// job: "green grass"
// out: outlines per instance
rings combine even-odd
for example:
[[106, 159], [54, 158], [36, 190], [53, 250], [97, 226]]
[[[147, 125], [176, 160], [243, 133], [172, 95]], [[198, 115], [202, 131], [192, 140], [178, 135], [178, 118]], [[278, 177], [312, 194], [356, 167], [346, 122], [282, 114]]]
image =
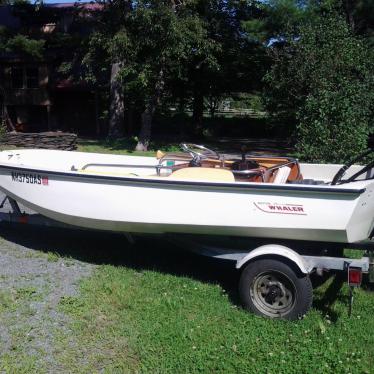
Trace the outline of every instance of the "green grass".
[[5, 289], [1, 289], [0, 292], [0, 313], [10, 310], [14, 305], [15, 299], [14, 301], [14, 296], [9, 290]]
[[178, 143], [159, 142], [151, 142], [149, 149], [147, 152], [134, 151], [136, 144], [136, 140], [133, 138], [125, 138], [116, 140], [100, 139], [78, 139], [78, 146], [77, 150], [83, 152], [107, 153], [124, 154], [128, 155], [145, 156], [155, 156], [156, 150], [169, 151], [179, 151], [180, 149]]
[[[59, 359], [63, 362], [65, 371], [86, 372], [195, 373], [296, 373], [373, 373], [374, 361], [374, 320], [372, 314], [374, 307], [374, 294], [366, 290], [357, 290], [352, 318], [347, 317], [348, 289], [343, 288], [336, 302], [331, 305], [322, 297], [329, 283], [316, 290], [314, 307], [304, 320], [293, 322], [268, 320], [247, 313], [238, 305], [235, 275], [228, 286], [220, 281], [224, 273], [231, 277], [231, 270], [207, 264], [206, 260], [190, 255], [175, 258], [166, 251], [166, 257], [158, 261], [151, 250], [138, 247], [139, 255], [147, 258], [128, 262], [130, 266], [114, 265], [100, 265], [91, 277], [82, 282], [80, 296], [62, 300], [59, 307], [72, 318], [72, 328], [79, 344], [84, 350], [86, 364], [82, 366], [79, 357], [82, 352], [69, 346], [67, 337], [60, 339], [62, 355]], [[188, 266], [193, 266], [195, 270], [188, 271]], [[141, 244], [151, 246], [158, 243]]]
[[48, 262], [58, 262], [58, 261], [61, 257], [58, 253], [54, 252], [49, 252], [45, 253], [45, 255], [47, 259]]
[[[348, 320], [345, 302], [346, 289], [332, 311], [339, 316], [336, 321], [315, 309], [301, 322], [270, 321], [248, 314], [231, 303], [221, 287], [196, 281], [192, 279], [149, 271], [140, 273], [129, 269], [103, 266], [93, 277], [83, 283], [81, 297], [62, 302], [63, 309], [75, 318], [75, 328], [84, 343], [97, 341], [97, 345], [103, 344], [107, 350], [104, 356], [111, 352], [110, 367], [153, 373], [232, 372], [275, 373], [369, 373], [373, 364], [374, 342], [372, 335], [374, 324], [372, 316], [373, 297], [362, 290], [358, 292], [353, 317]], [[74, 352], [69, 362], [74, 362]], [[124, 358], [124, 351], [128, 356]]]
[[25, 354], [18, 354], [16, 351], [16, 354], [6, 354], [1, 357], [0, 368], [4, 373], [19, 374], [41, 373], [38, 367], [37, 363], [37, 359], [35, 355]]
[[[64, 297], [59, 301], [58, 310], [66, 316], [66, 324], [52, 328], [50, 332], [54, 339], [51, 348], [53, 365], [64, 373], [260, 373], [300, 374], [319, 373], [373, 373], [374, 361], [374, 294], [366, 286], [356, 292], [352, 318], [348, 318], [348, 290], [344, 287], [335, 300], [324, 298], [324, 291], [332, 286], [330, 282], [315, 291], [313, 308], [303, 320], [294, 322], [268, 320], [248, 313], [240, 307], [237, 290], [238, 274], [232, 264], [208, 259], [180, 251], [156, 237], [139, 239], [134, 246], [127, 245], [123, 236], [99, 233], [44, 229], [42, 239], [38, 230], [22, 231], [17, 243], [33, 248], [43, 248], [44, 252], [40, 252], [48, 262], [48, 253], [53, 252], [52, 258], [62, 262], [78, 260], [95, 264], [94, 273], [80, 283], [80, 292], [74, 297]], [[10, 328], [13, 349], [0, 356], [0, 372], [47, 372], [48, 363], [40, 360], [45, 354], [34, 351], [27, 357], [27, 347], [34, 347], [32, 341], [25, 340], [29, 336], [28, 325], [18, 323], [29, 319], [31, 302], [38, 302], [42, 291], [26, 286], [10, 291], [0, 289], [0, 320]], [[346, 255], [354, 255], [353, 251], [347, 251]]]

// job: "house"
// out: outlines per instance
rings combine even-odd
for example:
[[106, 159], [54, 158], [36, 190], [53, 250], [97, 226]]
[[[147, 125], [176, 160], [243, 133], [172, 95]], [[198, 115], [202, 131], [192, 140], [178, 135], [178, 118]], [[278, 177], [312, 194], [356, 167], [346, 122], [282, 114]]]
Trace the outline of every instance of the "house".
[[[56, 4], [46, 4], [37, 9], [35, 5], [27, 4], [11, 6], [0, 6], [0, 29], [6, 29], [16, 34], [20, 33], [37, 40], [46, 40], [43, 58], [33, 58], [22, 52], [6, 52], [0, 53], [0, 104], [3, 122], [7, 125], [8, 129], [25, 132], [60, 131], [76, 132], [81, 135], [99, 135], [104, 132], [104, 124], [99, 121], [99, 102], [97, 89], [83, 80], [72, 78], [72, 72], [66, 73], [60, 71], [61, 63], [65, 61], [67, 56], [74, 56], [76, 46], [72, 41], [87, 36], [92, 29], [91, 19], [100, 8], [99, 4], [85, 3], [60, 3]], [[74, 68], [76, 74], [82, 68], [78, 63]]]

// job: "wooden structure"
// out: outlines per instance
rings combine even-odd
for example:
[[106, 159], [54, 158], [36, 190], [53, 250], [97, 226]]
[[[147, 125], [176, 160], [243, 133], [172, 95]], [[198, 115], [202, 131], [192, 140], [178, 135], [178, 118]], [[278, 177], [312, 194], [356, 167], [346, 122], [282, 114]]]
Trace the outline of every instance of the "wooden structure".
[[66, 150], [75, 150], [77, 146], [76, 144], [77, 138], [76, 134], [57, 132], [26, 133], [10, 132], [4, 135], [0, 140], [0, 145], [8, 147], [33, 148], [53, 149]]

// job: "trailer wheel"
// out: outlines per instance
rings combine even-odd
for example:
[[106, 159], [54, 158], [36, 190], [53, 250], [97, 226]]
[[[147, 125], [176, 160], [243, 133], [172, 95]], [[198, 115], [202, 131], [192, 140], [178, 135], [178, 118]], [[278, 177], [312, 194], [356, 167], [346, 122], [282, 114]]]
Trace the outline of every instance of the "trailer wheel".
[[261, 259], [250, 263], [243, 270], [240, 278], [239, 287], [239, 291], [241, 299], [246, 309], [253, 312], [258, 315], [273, 318], [280, 318], [292, 320], [302, 318], [307, 312], [310, 309], [313, 297], [313, 290], [311, 281], [308, 275], [299, 275], [286, 263], [278, 260], [266, 259]]

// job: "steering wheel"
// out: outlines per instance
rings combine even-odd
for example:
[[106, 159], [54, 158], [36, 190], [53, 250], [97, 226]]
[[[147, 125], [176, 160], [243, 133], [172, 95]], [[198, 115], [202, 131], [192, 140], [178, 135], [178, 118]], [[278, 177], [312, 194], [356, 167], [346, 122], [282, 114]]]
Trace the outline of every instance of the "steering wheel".
[[199, 160], [207, 158], [214, 158], [219, 160], [221, 158], [219, 153], [208, 148], [204, 146], [190, 143], [181, 143], [180, 146], [182, 150], [188, 153], [192, 156], [194, 160]]
[[348, 163], [342, 166], [332, 179], [331, 185], [333, 185], [347, 183], [354, 181], [358, 177], [364, 173], [368, 171], [374, 167], [374, 161], [371, 161], [360, 170], [346, 180], [342, 180], [343, 176], [345, 175], [347, 170], [353, 165], [371, 153], [374, 152], [374, 148], [371, 148], [371, 149], [361, 154], [352, 160]]

